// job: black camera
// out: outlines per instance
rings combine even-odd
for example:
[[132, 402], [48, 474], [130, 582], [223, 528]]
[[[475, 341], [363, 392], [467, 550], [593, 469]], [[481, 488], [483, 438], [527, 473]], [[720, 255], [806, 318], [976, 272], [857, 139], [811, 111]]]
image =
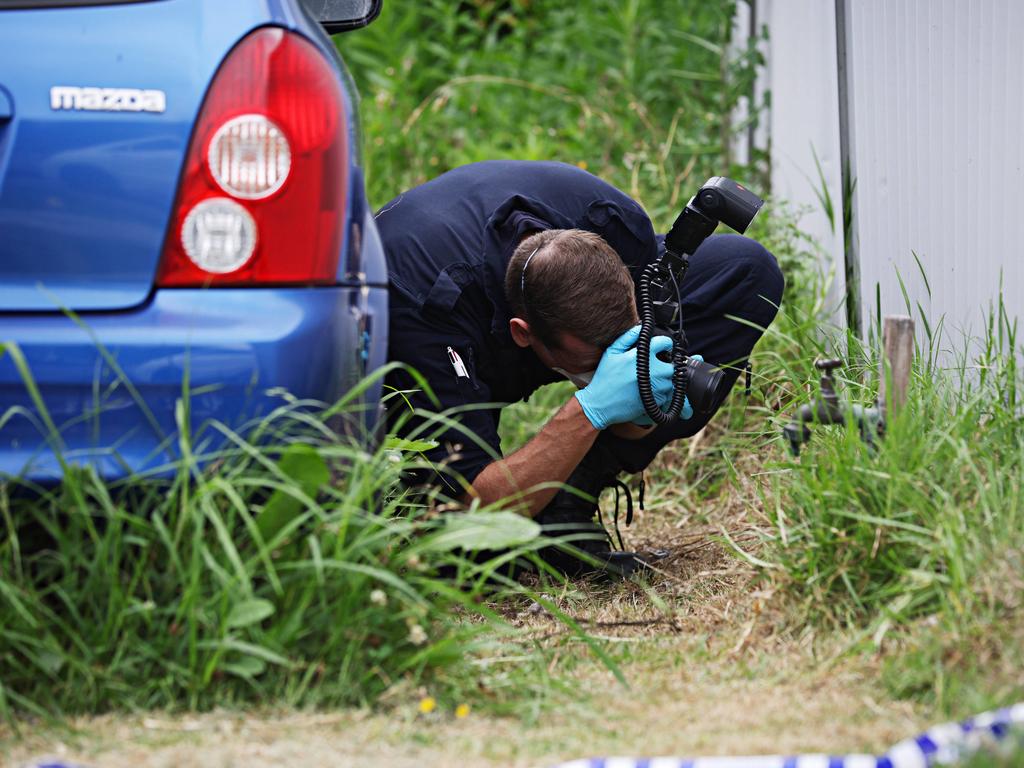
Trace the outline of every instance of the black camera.
[[[687, 203], [665, 238], [665, 253], [642, 272], [639, 288], [639, 306], [641, 329], [638, 341], [637, 373], [640, 396], [646, 412], [655, 423], [668, 423], [677, 419], [687, 396], [695, 413], [709, 415], [724, 396], [724, 372], [718, 367], [689, 357], [681, 310], [681, 288], [691, 255], [716, 228], [720, 222], [742, 234], [765, 202], [743, 186], [726, 177], [712, 177]], [[667, 335], [674, 341], [670, 360], [673, 364], [673, 396], [667, 411], [663, 411], [654, 397], [650, 380], [649, 361], [650, 342], [654, 335]]]
[[719, 390], [723, 382], [724, 371], [718, 367], [688, 356], [685, 363], [688, 368], [688, 383], [686, 395], [695, 413], [710, 414], [718, 402]]

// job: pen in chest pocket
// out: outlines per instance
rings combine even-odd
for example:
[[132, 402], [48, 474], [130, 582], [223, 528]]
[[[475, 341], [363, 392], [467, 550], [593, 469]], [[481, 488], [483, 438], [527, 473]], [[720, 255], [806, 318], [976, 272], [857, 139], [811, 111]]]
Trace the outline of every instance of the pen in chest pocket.
[[447, 351], [449, 359], [456, 373], [457, 377], [462, 378], [470, 378], [468, 371], [462, 359], [456, 351], [451, 346], [447, 346]]

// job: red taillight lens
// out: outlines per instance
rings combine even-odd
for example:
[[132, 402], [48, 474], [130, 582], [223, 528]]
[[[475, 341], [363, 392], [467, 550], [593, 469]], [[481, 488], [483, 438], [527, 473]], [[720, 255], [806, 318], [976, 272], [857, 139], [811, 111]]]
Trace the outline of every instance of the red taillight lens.
[[330, 62], [307, 39], [279, 28], [264, 28], [251, 33], [229, 54], [213, 81], [200, 115], [188, 154], [157, 281], [159, 287], [213, 285], [290, 284], [323, 284], [335, 281], [346, 206], [348, 146], [344, 103], [338, 76]]

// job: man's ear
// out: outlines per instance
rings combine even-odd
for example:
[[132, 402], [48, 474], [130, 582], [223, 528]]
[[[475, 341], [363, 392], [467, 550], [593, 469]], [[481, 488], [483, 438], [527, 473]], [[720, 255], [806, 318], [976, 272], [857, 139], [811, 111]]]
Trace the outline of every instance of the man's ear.
[[531, 331], [528, 322], [521, 318], [514, 317], [509, 320], [510, 332], [513, 340], [517, 346], [524, 348], [529, 347], [531, 343], [532, 337]]

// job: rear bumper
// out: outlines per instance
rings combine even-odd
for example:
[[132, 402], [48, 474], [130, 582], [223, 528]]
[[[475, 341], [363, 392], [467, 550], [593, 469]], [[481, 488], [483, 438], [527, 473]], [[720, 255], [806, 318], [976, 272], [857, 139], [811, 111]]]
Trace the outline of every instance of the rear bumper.
[[[211, 424], [214, 420], [236, 431], [294, 398], [333, 404], [364, 375], [385, 362], [387, 333], [387, 300], [385, 288], [334, 287], [281, 289], [164, 290], [156, 292], [152, 301], [138, 311], [87, 314], [75, 319], [65, 316], [0, 316], [0, 342], [18, 345], [60, 438], [51, 438], [11, 353], [0, 357], [0, 474], [46, 483], [62, 476], [55, 450], [70, 464], [92, 464], [106, 480], [164, 467], [179, 456], [180, 430], [174, 413], [185, 403], [194, 454], [213, 449], [225, 440]], [[362, 428], [374, 429], [380, 384], [362, 396]]]

